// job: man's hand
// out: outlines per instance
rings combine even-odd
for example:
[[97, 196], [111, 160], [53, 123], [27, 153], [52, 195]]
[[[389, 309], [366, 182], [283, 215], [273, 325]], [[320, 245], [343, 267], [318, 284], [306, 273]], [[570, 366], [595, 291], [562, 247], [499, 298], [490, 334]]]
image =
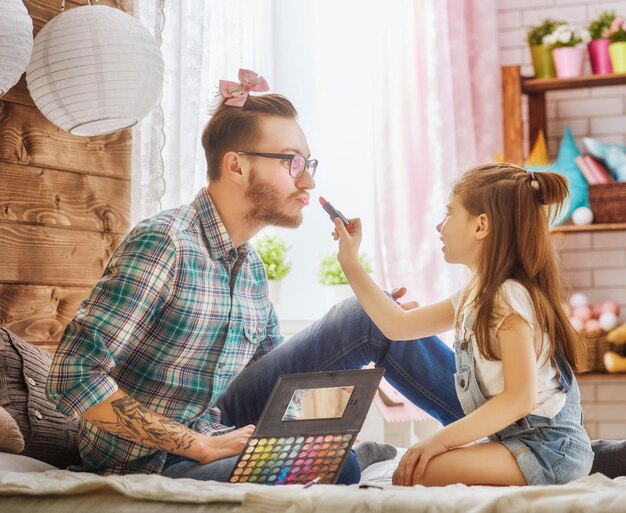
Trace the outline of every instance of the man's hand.
[[[391, 295], [393, 299], [397, 301], [406, 294], [407, 290], [406, 287], [399, 287], [401, 288], [396, 288], [392, 290]], [[401, 303], [400, 306], [405, 310], [409, 310], [414, 309], [419, 307], [419, 303], [416, 301], [410, 301], [405, 303]]]
[[206, 464], [221, 459], [233, 456], [239, 455], [243, 449], [254, 430], [255, 425], [248, 425], [225, 434], [212, 436], [202, 436], [198, 441], [197, 447], [195, 447], [193, 452], [189, 452], [187, 456], [198, 461], [199, 463]]

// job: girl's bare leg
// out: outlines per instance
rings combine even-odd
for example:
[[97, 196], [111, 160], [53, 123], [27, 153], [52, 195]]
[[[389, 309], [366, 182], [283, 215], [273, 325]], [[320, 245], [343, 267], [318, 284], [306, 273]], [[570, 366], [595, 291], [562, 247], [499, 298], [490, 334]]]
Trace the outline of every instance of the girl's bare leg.
[[526, 481], [515, 459], [509, 450], [500, 443], [490, 442], [454, 449], [439, 455], [430, 460], [424, 474], [420, 480], [413, 478], [413, 484], [419, 484], [427, 486], [442, 486], [459, 483], [470, 485], [526, 485]]

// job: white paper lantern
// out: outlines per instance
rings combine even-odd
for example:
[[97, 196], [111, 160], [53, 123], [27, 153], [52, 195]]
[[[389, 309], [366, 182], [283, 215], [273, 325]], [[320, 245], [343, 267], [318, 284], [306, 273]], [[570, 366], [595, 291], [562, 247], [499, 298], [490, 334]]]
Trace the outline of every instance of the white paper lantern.
[[26, 77], [28, 88], [36, 105], [46, 118], [62, 129], [79, 136], [92, 136], [108, 134], [133, 126], [151, 110], [160, 95], [163, 81], [163, 62], [160, 50], [154, 38], [138, 20], [120, 10], [102, 5], [88, 5], [65, 11], [51, 20], [35, 37], [33, 53]]
[[33, 27], [31, 18], [22, 0], [0, 0], [0, 98], [18, 82], [28, 65], [33, 47]]

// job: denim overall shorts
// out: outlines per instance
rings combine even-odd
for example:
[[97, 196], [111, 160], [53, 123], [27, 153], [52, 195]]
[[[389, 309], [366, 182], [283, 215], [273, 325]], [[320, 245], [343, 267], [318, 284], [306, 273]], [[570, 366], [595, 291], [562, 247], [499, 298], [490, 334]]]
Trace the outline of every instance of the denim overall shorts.
[[[489, 437], [489, 441], [499, 443], [505, 446], [515, 458], [528, 485], [563, 484], [575, 479], [587, 476], [592, 466], [593, 454], [589, 438], [582, 425], [582, 410], [580, 404], [580, 392], [571, 367], [559, 349], [556, 355], [556, 361], [560, 374], [560, 382], [566, 394], [566, 402], [561, 411], [553, 418], [549, 418], [530, 414]], [[472, 314], [468, 313], [456, 335], [454, 345], [456, 369], [455, 378], [455, 386], [460, 403], [466, 415], [483, 405], [487, 400], [483, 395], [476, 380], [472, 339]]]

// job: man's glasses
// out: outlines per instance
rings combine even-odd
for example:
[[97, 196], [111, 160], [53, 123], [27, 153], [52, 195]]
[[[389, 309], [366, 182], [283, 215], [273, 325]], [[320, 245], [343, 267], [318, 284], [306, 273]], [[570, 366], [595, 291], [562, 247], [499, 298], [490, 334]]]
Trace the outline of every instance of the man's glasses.
[[237, 151], [238, 155], [256, 156], [260, 157], [278, 159], [287, 160], [290, 162], [289, 173], [293, 178], [298, 178], [302, 176], [305, 170], [308, 170], [312, 177], [314, 177], [318, 166], [318, 160], [314, 159], [307, 159], [301, 155], [297, 154], [289, 154], [269, 153], [255, 152]]

